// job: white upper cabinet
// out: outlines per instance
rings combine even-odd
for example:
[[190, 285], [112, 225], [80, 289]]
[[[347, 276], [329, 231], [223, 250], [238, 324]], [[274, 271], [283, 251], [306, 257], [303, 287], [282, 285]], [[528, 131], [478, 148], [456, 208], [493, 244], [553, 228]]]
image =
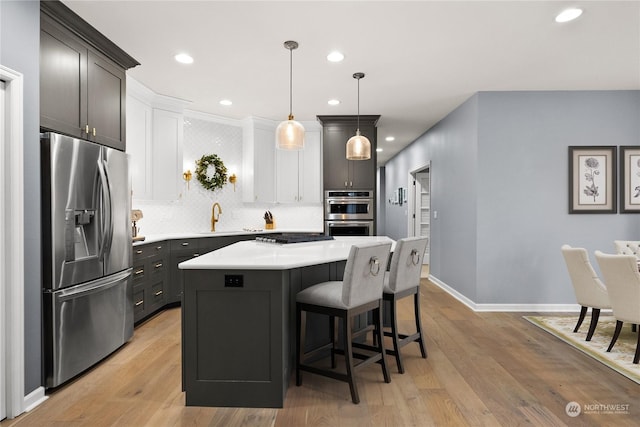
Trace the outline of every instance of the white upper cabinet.
[[322, 126], [316, 122], [304, 122], [305, 132], [305, 145], [303, 150], [298, 151], [276, 150], [276, 198], [279, 203], [320, 203], [322, 199]]
[[243, 120], [243, 151], [242, 155], [243, 163], [243, 177], [242, 182], [243, 202], [276, 202], [275, 181], [275, 130], [278, 124], [273, 121], [254, 117], [250, 117]]
[[126, 109], [127, 131], [127, 153], [131, 155], [129, 165], [132, 183], [132, 199], [137, 200], [176, 200], [180, 198], [182, 186], [182, 160], [184, 109], [189, 103], [179, 99], [158, 95], [127, 75], [127, 102]]

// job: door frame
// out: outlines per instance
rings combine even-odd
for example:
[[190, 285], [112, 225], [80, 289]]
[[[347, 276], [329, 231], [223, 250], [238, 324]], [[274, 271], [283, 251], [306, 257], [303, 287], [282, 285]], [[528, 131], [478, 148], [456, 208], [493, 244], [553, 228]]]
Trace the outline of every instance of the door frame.
[[[416, 203], [415, 196], [415, 186], [416, 174], [429, 170], [429, 180], [431, 184], [433, 175], [432, 168], [432, 163], [429, 159], [425, 164], [412, 170], [408, 174], [408, 180], [407, 187], [411, 191], [407, 191], [408, 195], [407, 200], [407, 212], [408, 216], [407, 221], [407, 236], [411, 237], [416, 235], [416, 231], [415, 221], [416, 223], [415, 212]], [[431, 257], [431, 236], [433, 232], [433, 222], [431, 219], [430, 224], [428, 247], [429, 254]]]
[[[24, 174], [23, 157], [24, 130], [23, 123], [23, 92], [24, 82], [22, 74], [0, 65], [0, 77], [5, 83], [5, 113], [3, 118], [5, 131], [4, 137], [5, 141], [4, 148], [0, 153], [0, 163], [5, 173], [0, 176], [1, 197], [5, 208], [0, 211], [0, 227], [4, 227], [3, 256], [2, 262], [4, 267], [0, 273], [0, 292], [4, 292], [0, 299], [3, 303], [2, 312], [6, 314], [3, 320], [5, 347], [5, 356], [6, 370], [4, 395], [6, 403], [6, 418], [13, 418], [24, 412], [24, 253], [24, 191], [23, 178]], [[18, 179], [4, 179], [11, 176]]]

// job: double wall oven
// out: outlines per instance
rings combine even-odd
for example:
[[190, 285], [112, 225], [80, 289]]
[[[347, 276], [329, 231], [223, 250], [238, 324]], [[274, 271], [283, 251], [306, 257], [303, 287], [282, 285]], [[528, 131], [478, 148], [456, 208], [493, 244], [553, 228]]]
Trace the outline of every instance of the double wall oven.
[[329, 190], [325, 192], [325, 234], [335, 236], [369, 236], [374, 234], [374, 194], [373, 190]]

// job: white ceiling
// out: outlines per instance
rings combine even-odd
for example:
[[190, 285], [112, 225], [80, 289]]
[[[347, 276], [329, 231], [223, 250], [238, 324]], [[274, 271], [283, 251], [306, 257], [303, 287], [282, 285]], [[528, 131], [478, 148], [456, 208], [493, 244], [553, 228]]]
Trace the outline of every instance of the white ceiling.
[[[379, 165], [385, 162], [477, 91], [558, 90], [617, 90], [640, 89], [640, 1], [340, 1], [72, 1], [63, 2], [142, 64], [128, 72], [131, 76], [157, 93], [192, 101], [188, 109], [239, 119], [252, 115], [277, 120], [286, 119], [289, 111], [289, 51], [283, 47], [284, 40], [297, 40], [301, 46], [293, 52], [293, 112], [297, 120], [315, 120], [316, 115], [344, 115], [357, 114], [357, 81], [351, 77], [354, 72], [367, 73], [360, 83], [360, 114], [381, 114], [378, 130]], [[571, 23], [557, 24], [553, 17], [566, 7], [577, 5], [584, 9], [583, 15]], [[173, 55], [186, 51], [196, 59], [190, 66], [174, 62]], [[333, 50], [341, 50], [346, 58], [340, 63], [329, 63], [325, 56]], [[220, 99], [231, 99], [234, 105], [225, 108], [219, 104]], [[333, 97], [342, 101], [339, 106], [328, 106], [327, 101]], [[396, 136], [393, 142], [384, 141], [390, 135]]]

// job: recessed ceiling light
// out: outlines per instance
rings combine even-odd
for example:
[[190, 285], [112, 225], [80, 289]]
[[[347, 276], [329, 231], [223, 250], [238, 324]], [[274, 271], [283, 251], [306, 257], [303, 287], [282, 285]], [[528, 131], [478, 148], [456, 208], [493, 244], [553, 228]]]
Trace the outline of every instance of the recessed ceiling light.
[[340, 101], [336, 99], [332, 99], [328, 101], [328, 104], [332, 106], [335, 106], [340, 104]]
[[582, 9], [576, 8], [571, 8], [563, 11], [559, 14], [556, 16], [555, 21], [559, 23], [563, 23], [571, 21], [579, 17], [582, 13]]
[[391, 136], [387, 136], [385, 139], [385, 140], [391, 142], [389, 141], [394, 141], [395, 139], [395, 137]]
[[228, 106], [232, 105], [232, 101], [227, 99], [222, 99], [224, 100], [219, 101], [220, 104], [224, 106]]
[[381, 148], [376, 148], [376, 152], [381, 152], [384, 150]]
[[181, 63], [186, 64], [190, 64], [194, 62], [193, 58], [189, 55], [185, 53], [183, 53], [175, 55], [175, 60]]
[[340, 52], [336, 51], [334, 51], [327, 55], [327, 60], [331, 62], [340, 62], [344, 59], [344, 55]]

